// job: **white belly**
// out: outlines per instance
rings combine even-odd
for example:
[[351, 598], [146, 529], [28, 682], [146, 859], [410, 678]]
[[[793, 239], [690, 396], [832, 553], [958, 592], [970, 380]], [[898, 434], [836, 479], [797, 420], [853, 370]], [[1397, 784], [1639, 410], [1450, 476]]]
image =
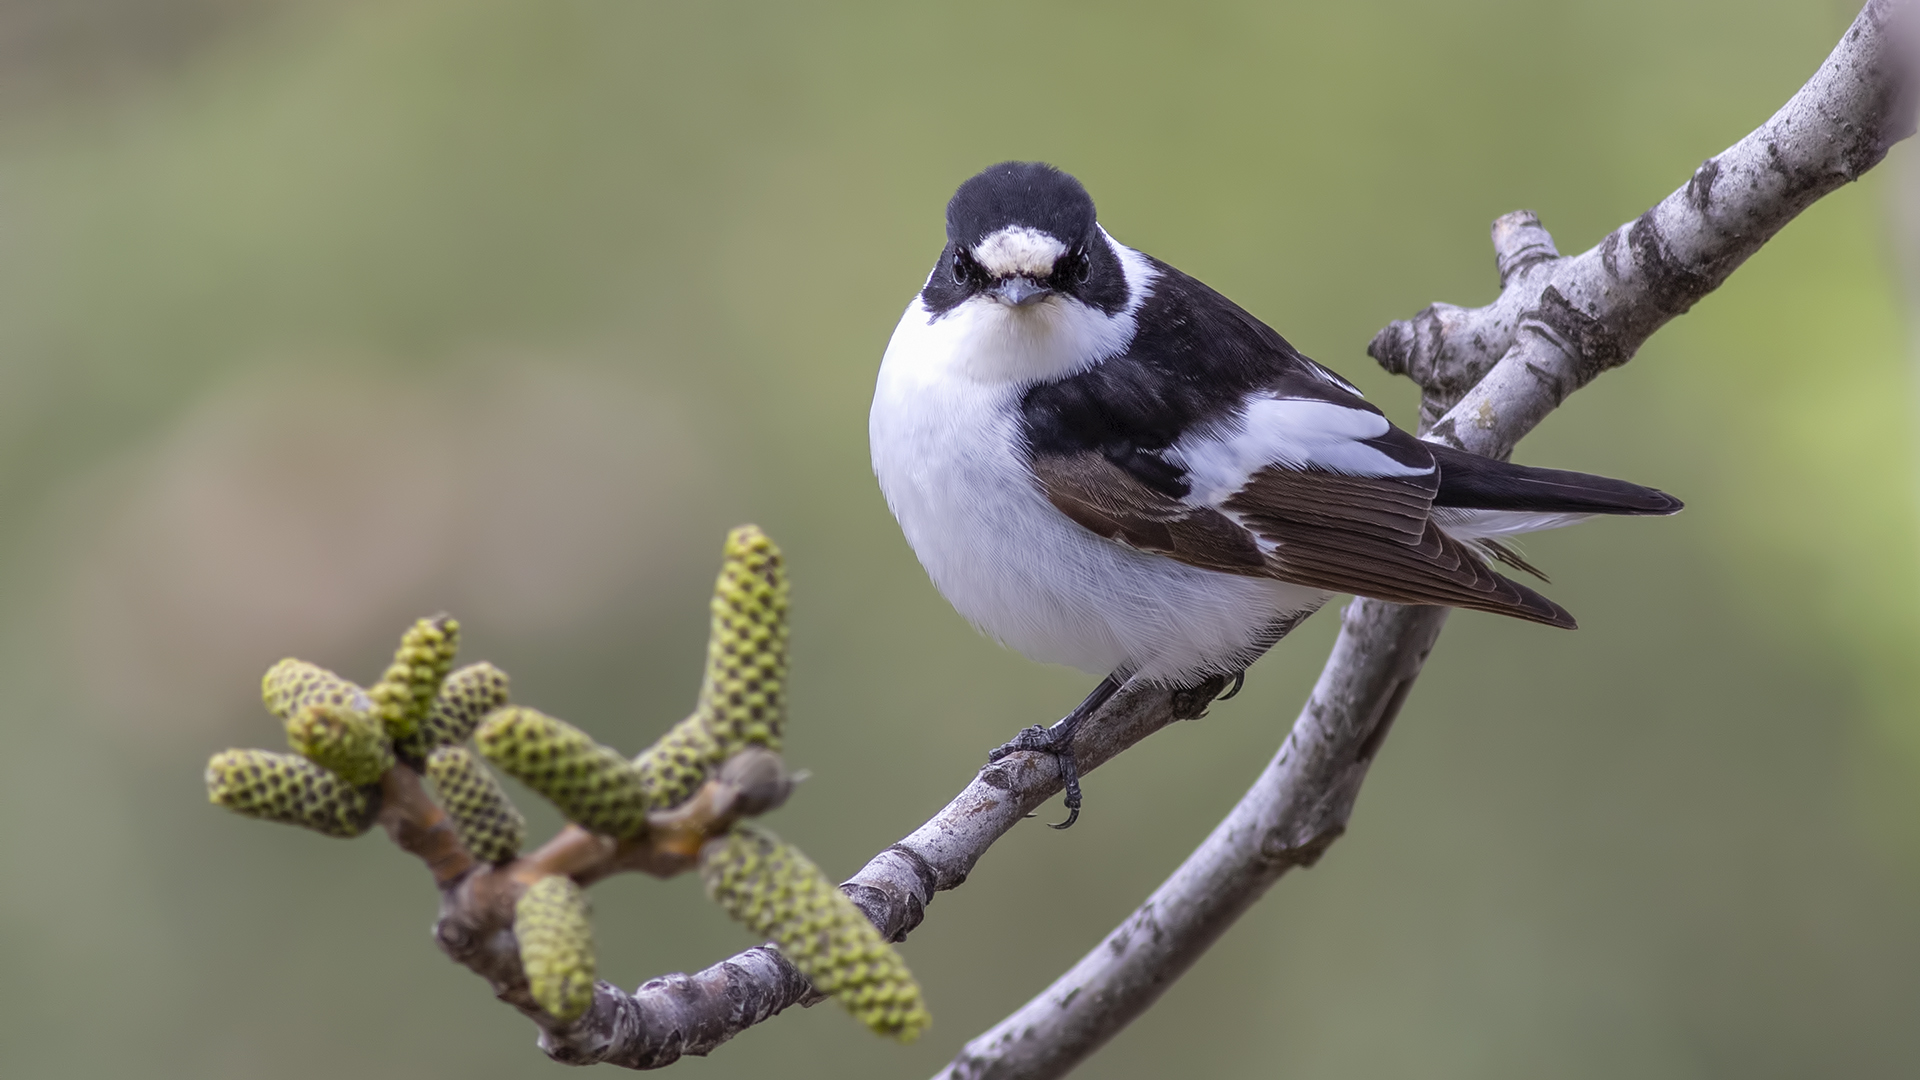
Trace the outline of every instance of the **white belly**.
[[1240, 670], [1264, 649], [1274, 623], [1288, 614], [1317, 607], [1328, 595], [1317, 589], [1200, 569], [1098, 537], [1068, 519], [1048, 502], [1027, 469], [1017, 420], [1020, 384], [971, 378], [950, 354], [965, 328], [929, 325], [916, 302], [897, 328], [881, 369], [870, 419], [872, 459], [882, 491], [914, 550], [937, 586], [960, 613], [989, 635], [1036, 660], [1067, 664], [1095, 674], [1122, 673], [1162, 683], [1187, 683], [1200, 674]]

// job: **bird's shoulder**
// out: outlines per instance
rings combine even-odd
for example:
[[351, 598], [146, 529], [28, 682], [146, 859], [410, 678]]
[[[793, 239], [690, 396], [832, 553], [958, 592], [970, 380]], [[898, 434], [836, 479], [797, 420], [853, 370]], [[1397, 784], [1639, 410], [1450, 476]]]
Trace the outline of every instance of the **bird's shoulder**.
[[1145, 256], [1154, 273], [1136, 313], [1139, 329], [1128, 352], [1145, 366], [1192, 377], [1205, 376], [1212, 385], [1248, 391], [1291, 392], [1308, 397], [1329, 394], [1367, 408], [1356, 386], [1329, 369], [1305, 356], [1277, 331], [1220, 292], [1161, 260]]
[[[1331, 450], [1345, 431], [1388, 448], [1388, 456], [1423, 469], [1432, 465], [1418, 442], [1397, 429], [1346, 380], [1301, 353], [1279, 333], [1213, 288], [1163, 262], [1147, 257], [1153, 268], [1148, 294], [1134, 307], [1135, 331], [1122, 351], [1080, 372], [1029, 387], [1018, 402], [1028, 452], [1036, 460], [1087, 454], [1100, 455], [1138, 481], [1174, 498], [1188, 495], [1180, 446], [1250, 435], [1256, 443], [1270, 440], [1264, 426], [1275, 421], [1307, 440]], [[1236, 455], [1254, 451], [1241, 437]], [[1305, 459], [1302, 465], [1338, 465]], [[1284, 460], [1288, 446], [1275, 448]], [[1349, 464], [1365, 455], [1348, 454]]]

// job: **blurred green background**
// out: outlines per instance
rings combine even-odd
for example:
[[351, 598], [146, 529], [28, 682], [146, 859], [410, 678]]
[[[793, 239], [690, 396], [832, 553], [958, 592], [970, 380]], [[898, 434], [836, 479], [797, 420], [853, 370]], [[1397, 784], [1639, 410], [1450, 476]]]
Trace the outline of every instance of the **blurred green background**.
[[[235, 818], [206, 806], [200, 770], [212, 750], [281, 741], [256, 699], [259, 673], [288, 653], [371, 679], [409, 618], [447, 608], [467, 626], [466, 653], [511, 671], [517, 697], [635, 750], [691, 705], [722, 530], [757, 520], [790, 552], [796, 633], [790, 760], [816, 776], [771, 824], [841, 875], [933, 812], [1014, 729], [1064, 712], [1090, 680], [1028, 663], [975, 636], [931, 589], [883, 507], [865, 457], [867, 395], [889, 332], [941, 245], [943, 201], [967, 174], [1010, 156], [1050, 159], [1088, 183], [1113, 234], [1220, 287], [1410, 422], [1414, 398], [1362, 354], [1377, 328], [1434, 300], [1480, 304], [1494, 294], [1487, 222], [1524, 205], [1576, 252], [1682, 183], [1696, 164], [1764, 120], [1813, 71], [1855, 13], [1839, 0], [899, 5], [655, 4], [618, 0], [11, 0], [0, 6], [0, 827], [0, 1073], [8, 1077], [554, 1077], [526, 1024], [429, 943], [434, 897], [423, 872], [376, 836], [349, 844]], [[1579, 633], [1456, 614], [1339, 843], [1315, 870], [1290, 876], [1145, 1018], [1082, 1069], [1086, 1077], [1888, 1077], [1920, 1075], [1920, 740], [1912, 673], [1920, 635], [1914, 386], [1896, 161], [1808, 212], [1702, 305], [1549, 420], [1518, 457], [1656, 483], [1690, 502], [1676, 520], [1600, 522], [1530, 542]], [[872, 1038], [832, 1006], [793, 1012], [678, 1070], [682, 1076], [921, 1077], [1091, 947], [1207, 832], [1280, 742], [1335, 629], [1322, 615], [1254, 669], [1245, 696], [1164, 733], [1090, 779], [1088, 813], [1070, 834], [1017, 829], [904, 947], [934, 1009], [935, 1028], [909, 1049]], [[752, 942], [684, 881], [622, 879], [595, 890], [603, 975], [623, 984], [704, 965]]]

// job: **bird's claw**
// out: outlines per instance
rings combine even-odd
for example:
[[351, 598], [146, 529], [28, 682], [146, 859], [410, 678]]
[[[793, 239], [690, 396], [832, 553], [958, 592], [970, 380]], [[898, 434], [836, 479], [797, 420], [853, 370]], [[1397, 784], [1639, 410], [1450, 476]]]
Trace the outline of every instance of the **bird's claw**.
[[1058, 764], [1065, 793], [1064, 805], [1068, 812], [1067, 818], [1059, 823], [1048, 825], [1054, 829], [1066, 829], [1077, 821], [1082, 803], [1077, 764], [1071, 748], [1072, 733], [1062, 736], [1053, 729], [1037, 726], [1031, 726], [1021, 730], [1014, 738], [989, 752], [988, 764], [996, 763], [1016, 752], [1035, 752], [1053, 757]]

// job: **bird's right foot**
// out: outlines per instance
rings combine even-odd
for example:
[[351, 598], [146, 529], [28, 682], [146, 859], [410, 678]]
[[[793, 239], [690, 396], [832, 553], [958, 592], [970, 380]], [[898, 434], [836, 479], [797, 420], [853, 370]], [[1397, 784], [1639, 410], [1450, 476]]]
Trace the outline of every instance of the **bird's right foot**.
[[1048, 826], [1054, 829], [1066, 829], [1077, 821], [1082, 801], [1077, 762], [1071, 744], [1078, 721], [1077, 714], [1064, 719], [1051, 727], [1031, 726], [1021, 730], [1014, 738], [991, 751], [988, 756], [989, 764], [995, 763], [1016, 752], [1035, 752], [1051, 756], [1057, 761], [1065, 794], [1063, 803], [1069, 814], [1064, 821]]
[[1035, 752], [1053, 756], [1058, 764], [1065, 794], [1064, 803], [1069, 815], [1064, 821], [1049, 826], [1055, 829], [1066, 829], [1077, 821], [1082, 803], [1078, 765], [1072, 747], [1073, 739], [1081, 722], [1098, 710], [1120, 689], [1121, 681], [1109, 675], [1068, 715], [1050, 727], [1033, 726], [1023, 729], [1013, 739], [989, 752], [989, 764], [995, 763], [1016, 752]]

